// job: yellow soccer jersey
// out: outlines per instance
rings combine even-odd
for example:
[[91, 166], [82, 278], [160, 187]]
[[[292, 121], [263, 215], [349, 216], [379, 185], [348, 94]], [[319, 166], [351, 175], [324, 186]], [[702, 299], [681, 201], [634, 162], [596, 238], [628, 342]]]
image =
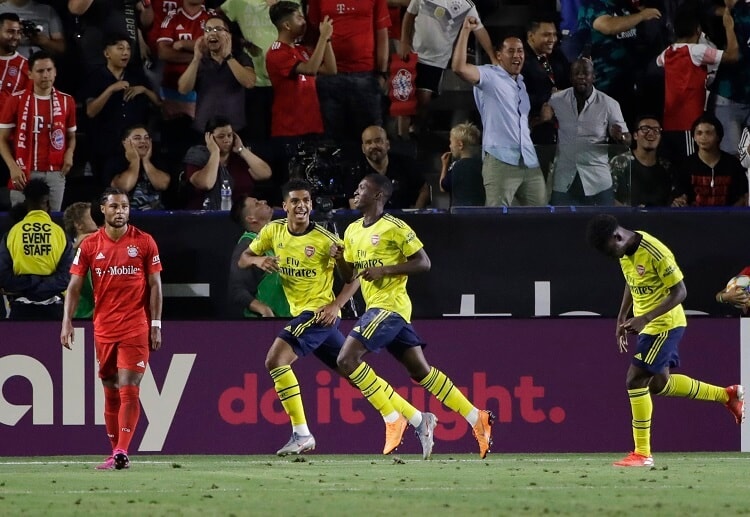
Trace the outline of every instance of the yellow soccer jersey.
[[[389, 214], [385, 214], [369, 227], [365, 227], [363, 217], [349, 225], [344, 236], [345, 249], [344, 257], [347, 262], [352, 263], [357, 271], [371, 267], [394, 265], [406, 262], [407, 258], [422, 249], [423, 245], [414, 232], [405, 222]], [[407, 275], [398, 276], [386, 276], [374, 282], [361, 280], [361, 289], [367, 309], [378, 308], [389, 310], [399, 314], [410, 323], [412, 308], [411, 302], [406, 290]]]
[[[642, 238], [641, 242], [636, 251], [632, 256], [625, 255], [619, 260], [625, 279], [633, 298], [633, 312], [635, 316], [644, 314], [655, 308], [668, 296], [670, 288], [677, 284], [683, 279], [683, 275], [676, 262], [673, 254], [663, 243], [647, 233], [638, 231]], [[671, 310], [647, 324], [642, 333], [653, 335], [678, 327], [686, 326], [686, 320], [682, 305], [678, 305]]]
[[256, 255], [262, 255], [271, 250], [279, 259], [280, 276], [283, 289], [288, 301], [292, 315], [296, 316], [306, 310], [316, 310], [332, 302], [335, 298], [333, 291], [333, 272], [335, 261], [330, 255], [330, 246], [335, 243], [341, 245], [342, 241], [336, 236], [314, 222], [303, 235], [294, 235], [288, 230], [286, 218], [272, 221], [262, 228], [258, 235], [249, 245], [249, 249]]

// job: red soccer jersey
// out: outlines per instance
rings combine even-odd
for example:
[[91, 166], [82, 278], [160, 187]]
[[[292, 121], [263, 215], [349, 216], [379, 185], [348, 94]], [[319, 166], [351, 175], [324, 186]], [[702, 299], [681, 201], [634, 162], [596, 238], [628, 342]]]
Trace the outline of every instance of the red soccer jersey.
[[[58, 153], [60, 158], [53, 163], [50, 160], [50, 149], [53, 144], [57, 152], [66, 148], [67, 134], [76, 131], [75, 100], [69, 95], [55, 90], [59, 100], [62, 113], [59, 117], [64, 121], [64, 132], [60, 129], [52, 130], [54, 119], [51, 96], [41, 96], [33, 95], [29, 106], [30, 120], [24, 122], [24, 97], [23, 92], [17, 92], [5, 100], [0, 117], [0, 128], [14, 128], [15, 156], [16, 160], [28, 156], [28, 171], [59, 171], [62, 167], [62, 153]], [[32, 135], [28, 143], [21, 144], [18, 137], [19, 129], [25, 122], [29, 123], [28, 133]], [[28, 146], [22, 149], [21, 145]]]
[[85, 276], [91, 269], [94, 294], [94, 330], [96, 339], [101, 342], [118, 342], [131, 337], [148, 333], [150, 329], [150, 308], [148, 282], [148, 276], [162, 270], [159, 254], [156, 243], [150, 234], [129, 225], [124, 235], [118, 241], [113, 241], [102, 228], [82, 242], [76, 254], [70, 270], [71, 274]]
[[[196, 14], [191, 17], [181, 7], [175, 11], [171, 12], [164, 20], [160, 27], [157, 43], [165, 42], [171, 45], [174, 41], [183, 40], [196, 40], [203, 35], [205, 21], [215, 13], [212, 11], [207, 11], [204, 7]], [[179, 77], [188, 68], [189, 63], [177, 63], [165, 62], [162, 82], [162, 86], [177, 90]]]
[[667, 48], [657, 59], [657, 64], [664, 67], [665, 73], [665, 103], [663, 121], [663, 128], [667, 131], [689, 131], [693, 123], [705, 110], [707, 91], [706, 81], [710, 71], [715, 71], [721, 60], [722, 52], [716, 49], [703, 44], [676, 44]]
[[317, 28], [325, 16], [330, 16], [333, 23], [334, 29], [331, 42], [336, 60], [338, 72], [370, 72], [375, 70], [375, 32], [380, 29], [389, 28], [391, 23], [386, 0], [365, 0], [343, 4], [338, 0], [310, 0], [308, 10], [308, 26]]
[[160, 35], [161, 26], [169, 13], [176, 10], [180, 7], [181, 2], [174, 0], [152, 0], [151, 4], [154, 14], [153, 24], [146, 35], [146, 41], [154, 55], [158, 55], [158, 48], [157, 41]]
[[28, 75], [28, 60], [17, 52], [10, 56], [0, 56], [0, 106], [4, 105], [8, 97], [14, 93], [25, 89], [29, 80]]
[[272, 118], [271, 136], [294, 136], [323, 133], [323, 122], [316, 87], [315, 77], [298, 74], [293, 72], [298, 63], [308, 62], [310, 56], [305, 48], [301, 45], [291, 46], [276, 40], [268, 50], [266, 56], [266, 66], [273, 89]]

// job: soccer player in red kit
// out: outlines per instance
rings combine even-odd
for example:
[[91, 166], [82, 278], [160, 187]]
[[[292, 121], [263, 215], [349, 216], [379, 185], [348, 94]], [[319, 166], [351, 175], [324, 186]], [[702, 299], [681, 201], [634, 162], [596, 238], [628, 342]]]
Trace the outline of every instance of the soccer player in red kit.
[[87, 272], [92, 272], [94, 299], [94, 329], [96, 353], [105, 396], [105, 426], [114, 451], [97, 469], [121, 469], [129, 467], [128, 448], [140, 414], [139, 385], [148, 363], [150, 349], [157, 350], [161, 347], [161, 326], [162, 292], [160, 272], [162, 268], [157, 246], [152, 236], [128, 224], [130, 206], [127, 193], [115, 188], [107, 188], [101, 198], [101, 209], [105, 219], [105, 225], [80, 244], [71, 267], [71, 276], [65, 300], [61, 334], [61, 344], [70, 350], [73, 343], [73, 317]]

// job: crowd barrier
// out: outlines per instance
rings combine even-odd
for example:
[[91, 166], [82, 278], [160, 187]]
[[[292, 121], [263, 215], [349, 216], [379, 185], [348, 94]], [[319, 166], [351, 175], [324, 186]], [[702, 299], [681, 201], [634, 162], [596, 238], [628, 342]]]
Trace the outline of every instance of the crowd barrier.
[[[438, 318], [458, 316], [483, 316], [532, 317], [585, 315], [617, 316], [624, 283], [617, 262], [602, 256], [588, 246], [585, 235], [586, 223], [600, 209], [563, 207], [513, 208], [504, 209], [467, 208], [456, 209], [456, 213], [396, 213], [412, 226], [423, 242], [432, 263], [431, 272], [410, 277], [408, 288], [412, 298], [415, 318]], [[165, 285], [164, 319], [199, 320], [227, 319], [231, 313], [227, 310], [227, 281], [231, 252], [242, 231], [225, 212], [194, 212], [150, 213], [131, 213], [131, 223], [153, 234], [159, 246], [164, 267], [162, 278]], [[750, 263], [750, 241], [746, 240], [750, 217], [749, 209], [691, 209], [641, 210], [609, 209], [627, 227], [645, 230], [660, 239], [673, 251], [684, 274], [688, 294], [684, 306], [693, 314], [723, 316], [737, 312], [715, 301], [714, 296], [740, 269]], [[317, 217], [343, 234], [347, 224], [359, 216], [357, 212], [347, 211]], [[10, 225], [6, 215], [0, 215], [0, 229]]]
[[[465, 318], [415, 321], [415, 327], [427, 343], [426, 354], [432, 364], [443, 370], [478, 407], [492, 410], [497, 416], [494, 452], [625, 452], [632, 448], [631, 416], [624, 382], [630, 356], [618, 353], [614, 320], [602, 318], [544, 319]], [[263, 365], [266, 350], [282, 324], [276, 321], [184, 322], [163, 321], [163, 349], [153, 353], [141, 386], [142, 414], [130, 452], [181, 454], [272, 454], [289, 439], [290, 426]], [[96, 376], [91, 324], [78, 324], [73, 350], [64, 350], [59, 343], [60, 324], [4, 322], [0, 340], [0, 456], [106, 454], [109, 442], [104, 431], [102, 390]], [[312, 356], [296, 362], [294, 368], [300, 382], [309, 426], [317, 438], [317, 453], [359, 453], [380, 456], [385, 432], [382, 418], [354, 388]], [[654, 398], [653, 451], [733, 451], [750, 449], [730, 413], [719, 404], [682, 399]], [[750, 319], [692, 318], [681, 346], [682, 372], [707, 382], [726, 385], [749, 379]], [[416, 407], [434, 412], [438, 418], [435, 451], [476, 457], [477, 445], [466, 422], [413, 382], [388, 353], [368, 356], [368, 362]], [[400, 453], [419, 454], [418, 439], [407, 431]], [[344, 321], [341, 330], [348, 331], [354, 322]]]

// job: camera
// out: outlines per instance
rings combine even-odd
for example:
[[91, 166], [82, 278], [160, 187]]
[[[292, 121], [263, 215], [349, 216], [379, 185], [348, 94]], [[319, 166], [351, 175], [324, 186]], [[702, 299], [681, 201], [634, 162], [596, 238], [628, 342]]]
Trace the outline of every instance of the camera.
[[344, 207], [351, 192], [347, 192], [347, 188], [351, 183], [351, 177], [358, 172], [357, 165], [346, 159], [341, 147], [332, 142], [303, 142], [287, 151], [291, 156], [289, 162], [289, 178], [302, 178], [310, 183], [313, 190], [312, 194], [315, 208], [325, 213], [330, 211], [334, 208]]
[[26, 37], [31, 38], [37, 34], [43, 31], [43, 26], [31, 20], [20, 20], [22, 34]]

